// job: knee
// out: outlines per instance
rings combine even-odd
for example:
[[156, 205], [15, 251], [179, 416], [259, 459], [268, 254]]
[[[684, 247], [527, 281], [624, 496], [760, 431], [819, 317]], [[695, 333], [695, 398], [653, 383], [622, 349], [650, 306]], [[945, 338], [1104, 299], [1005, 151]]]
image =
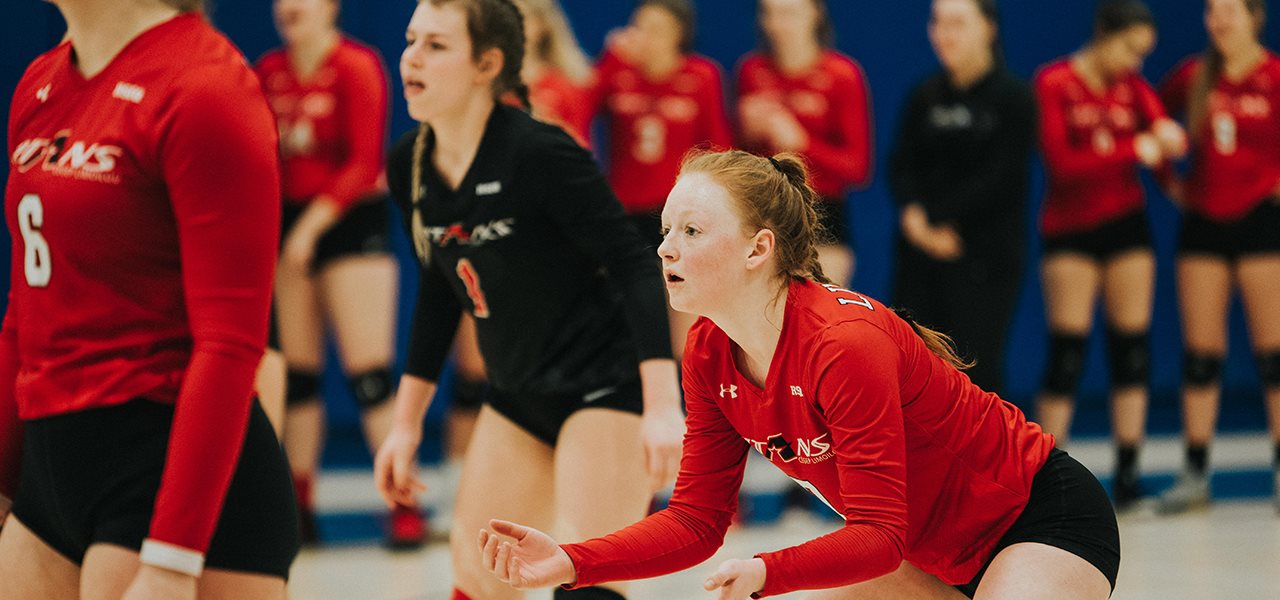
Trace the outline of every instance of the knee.
[[1043, 388], [1046, 393], [1055, 395], [1070, 396], [1074, 395], [1084, 369], [1085, 352], [1087, 338], [1083, 335], [1052, 332], [1050, 337], [1049, 362]]
[[287, 371], [286, 405], [291, 408], [303, 406], [318, 402], [320, 387], [320, 374], [313, 371], [290, 368]]
[[1150, 352], [1148, 336], [1145, 332], [1141, 333], [1128, 333], [1113, 329], [1108, 329], [1108, 347], [1111, 381], [1114, 388], [1146, 385], [1148, 380], [1150, 365]]
[[351, 376], [348, 380], [358, 405], [362, 412], [377, 408], [390, 400], [394, 386], [394, 380], [390, 368], [379, 368], [370, 370]]
[[1257, 358], [1257, 362], [1260, 378], [1265, 388], [1280, 388], [1280, 349], [1275, 350], [1265, 351]]
[[1202, 387], [1216, 385], [1220, 378], [1223, 361], [1222, 356], [1217, 354], [1192, 350], [1188, 350], [1184, 358], [1183, 372], [1185, 384], [1192, 387]]

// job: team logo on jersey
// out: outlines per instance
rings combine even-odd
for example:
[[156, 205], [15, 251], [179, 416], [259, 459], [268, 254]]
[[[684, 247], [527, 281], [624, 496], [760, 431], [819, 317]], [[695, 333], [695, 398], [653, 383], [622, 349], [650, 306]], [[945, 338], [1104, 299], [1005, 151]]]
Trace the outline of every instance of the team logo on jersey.
[[802, 388], [800, 386], [792, 385], [790, 387], [789, 385], [791, 396], [803, 397], [804, 396]]
[[42, 103], [46, 102], [48, 100], [51, 89], [51, 84], [47, 84], [37, 90], [35, 95], [38, 101]]
[[797, 461], [802, 464], [814, 464], [828, 460], [834, 456], [828, 432], [815, 437], [810, 439], [800, 438], [796, 439], [794, 443], [782, 434], [775, 434], [770, 436], [764, 441], [760, 441], [744, 438], [753, 448], [772, 462], [780, 461], [784, 463], [788, 463]]
[[508, 237], [514, 234], [514, 226], [516, 221], [513, 217], [493, 221], [475, 226], [469, 230], [462, 223], [456, 223], [446, 226], [436, 226], [430, 227], [424, 226], [416, 227], [415, 237], [419, 243], [425, 242], [440, 247], [446, 247], [452, 244], [464, 246], [477, 246]]
[[11, 158], [11, 162], [21, 174], [27, 172], [38, 164], [43, 171], [58, 176], [114, 184], [120, 183], [121, 176], [114, 172], [118, 160], [125, 153], [119, 146], [71, 139], [71, 130], [61, 130], [52, 138], [31, 138], [18, 143]]
[[494, 195], [500, 193], [502, 189], [501, 181], [491, 181], [477, 184], [475, 190], [476, 196], [483, 196]]
[[731, 385], [721, 384], [720, 387], [720, 397], [724, 398], [728, 393], [731, 399], [736, 399], [738, 395], [737, 392], [738, 386], [730, 384]]
[[124, 100], [136, 104], [140, 104], [145, 95], [145, 88], [137, 85], [119, 81], [113, 90], [112, 94], [114, 98]]

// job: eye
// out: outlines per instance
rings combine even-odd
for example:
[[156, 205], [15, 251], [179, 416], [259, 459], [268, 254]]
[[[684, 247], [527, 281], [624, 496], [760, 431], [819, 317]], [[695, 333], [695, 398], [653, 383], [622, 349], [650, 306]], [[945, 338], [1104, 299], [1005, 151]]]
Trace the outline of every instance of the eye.
[[438, 51], [446, 49], [446, 46], [445, 46], [439, 42], [433, 42], [429, 44], [429, 49]]
[[407, 47], [412, 47], [416, 41], [416, 38], [411, 36], [406, 36], [405, 40], [406, 46]]
[[667, 226], [661, 226], [659, 232], [661, 237], [666, 238], [669, 233], [671, 228]]
[[700, 233], [697, 229], [691, 226], [685, 226], [684, 232], [686, 236], [693, 237]]

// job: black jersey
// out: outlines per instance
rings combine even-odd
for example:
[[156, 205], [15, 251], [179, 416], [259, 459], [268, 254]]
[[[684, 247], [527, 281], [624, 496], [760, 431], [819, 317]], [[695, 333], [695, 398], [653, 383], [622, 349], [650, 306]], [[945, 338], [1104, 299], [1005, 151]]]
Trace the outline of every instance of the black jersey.
[[406, 134], [392, 151], [387, 171], [390, 189], [402, 211], [420, 260], [422, 275], [406, 372], [428, 380], [437, 381], [463, 309], [475, 316], [479, 344], [491, 384], [508, 393], [555, 394], [585, 393], [637, 379], [639, 360], [672, 357], [659, 263], [631, 225], [590, 154], [558, 127], [539, 122], [520, 110], [498, 104], [491, 115], [474, 161], [456, 191], [445, 185], [429, 162], [434, 137], [427, 133], [416, 203], [412, 192], [415, 131]]
[[899, 204], [920, 203], [933, 223], [953, 223], [969, 248], [980, 251], [987, 242], [997, 244], [1001, 253], [1023, 246], [1029, 181], [1029, 161], [1035, 144], [1035, 101], [1029, 86], [999, 66], [967, 89], [957, 89], [943, 72], [929, 78], [913, 90], [904, 109], [890, 169], [891, 188]]

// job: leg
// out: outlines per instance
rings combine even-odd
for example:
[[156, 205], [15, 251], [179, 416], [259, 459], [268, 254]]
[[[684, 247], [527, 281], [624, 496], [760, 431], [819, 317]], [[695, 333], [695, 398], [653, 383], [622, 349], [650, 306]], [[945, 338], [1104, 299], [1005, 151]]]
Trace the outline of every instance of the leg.
[[307, 274], [288, 269], [279, 269], [276, 274], [275, 309], [281, 348], [287, 367], [287, 379], [285, 423], [283, 440], [295, 484], [304, 541], [315, 542], [312, 488], [323, 444], [324, 408], [318, 394], [324, 344], [324, 322], [313, 278]]
[[1267, 404], [1273, 446], [1280, 448], [1280, 305], [1275, 304], [1280, 297], [1280, 254], [1256, 254], [1239, 260], [1237, 274], [1248, 319], [1251, 340], [1258, 363]]
[[844, 244], [825, 244], [818, 246], [819, 262], [825, 275], [839, 286], [846, 286], [851, 281], [856, 263], [854, 254], [851, 248]]
[[[140, 566], [137, 553], [132, 550], [109, 544], [94, 544], [86, 554], [81, 581], [81, 597], [85, 600], [114, 600], [119, 599], [134, 578]], [[284, 600], [286, 596], [286, 584], [282, 578], [253, 573], [209, 569], [198, 579], [197, 596], [200, 600]]]
[[283, 355], [280, 351], [268, 348], [259, 364], [255, 379], [255, 389], [259, 397], [261, 405], [271, 421], [278, 437], [282, 436], [284, 424], [286, 405], [286, 394], [287, 366]]
[[1081, 254], [1064, 252], [1050, 255], [1042, 263], [1042, 273], [1045, 304], [1051, 340], [1050, 362], [1044, 388], [1037, 402], [1038, 420], [1045, 431], [1055, 436], [1060, 447], [1064, 447], [1068, 437], [1073, 410], [1073, 398], [1083, 367], [1083, 352], [1084, 342], [1092, 326], [1093, 311], [1102, 275], [1100, 267], [1092, 260]]
[[450, 540], [455, 586], [471, 598], [489, 600], [508, 600], [521, 598], [522, 594], [498, 580], [482, 567], [476, 540], [481, 529], [487, 527], [490, 519], [499, 518], [533, 526], [545, 530], [552, 521], [554, 496], [552, 448], [485, 404], [481, 409], [460, 479]]
[[[564, 423], [555, 450], [555, 475], [557, 532], [563, 541], [576, 542], [611, 533], [644, 518], [652, 498], [644, 466], [643, 448], [640, 437], [640, 416], [612, 409], [584, 409], [576, 412]], [[625, 582], [602, 586], [621, 593], [625, 592]]]
[[996, 555], [979, 584], [974, 600], [1034, 600], [1038, 599], [1105, 600], [1111, 595], [1111, 586], [1106, 576], [1088, 561], [1065, 550], [1041, 543], [1019, 543], [1006, 548]]
[[877, 600], [888, 598], [903, 600], [964, 600], [965, 596], [955, 588], [944, 583], [936, 577], [926, 573], [904, 560], [896, 571], [872, 580], [841, 588], [820, 591], [806, 596], [807, 600]]
[[42, 600], [50, 598], [78, 599], [80, 570], [78, 566], [51, 548], [11, 514], [0, 531], [0, 580], [3, 584], [5, 597], [14, 600]]
[[457, 377], [454, 402], [448, 413], [447, 442], [446, 456], [450, 460], [457, 461], [462, 459], [476, 422], [487, 376], [485, 365], [479, 348], [474, 318], [465, 314], [459, 324], [454, 343], [453, 352]]
[[1104, 297], [1108, 323], [1108, 350], [1112, 388], [1112, 426], [1116, 449], [1116, 465], [1113, 483], [1113, 499], [1117, 507], [1126, 508], [1143, 495], [1139, 488], [1138, 453], [1145, 436], [1148, 401], [1147, 387], [1149, 376], [1150, 351], [1148, 341], [1154, 285], [1155, 262], [1151, 250], [1143, 248], [1127, 252], [1112, 258], [1104, 267]]

